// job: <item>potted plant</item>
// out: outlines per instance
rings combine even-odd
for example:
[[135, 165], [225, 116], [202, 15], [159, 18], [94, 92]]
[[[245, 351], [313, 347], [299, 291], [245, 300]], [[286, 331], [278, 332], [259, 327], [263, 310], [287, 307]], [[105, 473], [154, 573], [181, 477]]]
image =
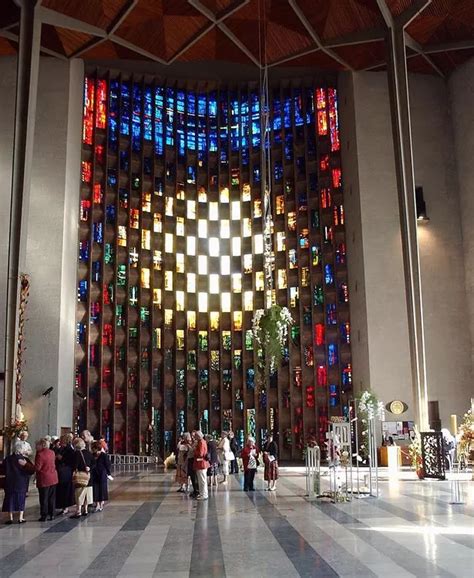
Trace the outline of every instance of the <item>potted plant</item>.
[[424, 470], [422, 456], [421, 436], [416, 426], [414, 428], [414, 435], [408, 448], [409, 454], [411, 458], [411, 465], [415, 470], [419, 479], [424, 479]]

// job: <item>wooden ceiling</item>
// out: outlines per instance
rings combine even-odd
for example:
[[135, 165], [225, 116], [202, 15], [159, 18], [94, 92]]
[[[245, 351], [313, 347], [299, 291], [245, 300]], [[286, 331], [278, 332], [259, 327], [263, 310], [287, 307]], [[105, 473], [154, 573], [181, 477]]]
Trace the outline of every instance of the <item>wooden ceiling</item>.
[[[406, 29], [409, 70], [446, 75], [474, 55], [474, 0], [40, 0], [38, 12], [42, 22], [41, 46], [44, 54], [64, 59], [79, 57], [88, 60], [147, 60], [167, 64], [175, 62], [222, 61], [255, 65], [310, 67], [321, 70], [383, 70], [386, 65], [384, 38], [388, 24], [393, 19], [411, 17]], [[0, 23], [0, 56], [16, 53], [19, 31], [19, 10], [13, 0], [1, 0]]]

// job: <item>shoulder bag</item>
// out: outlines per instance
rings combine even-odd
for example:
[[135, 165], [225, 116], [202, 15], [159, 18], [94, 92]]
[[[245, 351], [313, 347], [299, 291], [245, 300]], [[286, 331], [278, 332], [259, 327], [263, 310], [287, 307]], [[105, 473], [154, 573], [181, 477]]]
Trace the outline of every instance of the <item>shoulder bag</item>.
[[[72, 480], [75, 487], [87, 487], [89, 483], [90, 479], [90, 473], [86, 471], [75, 470], [73, 474]], [[80, 452], [85, 467], [87, 467], [82, 451]]]

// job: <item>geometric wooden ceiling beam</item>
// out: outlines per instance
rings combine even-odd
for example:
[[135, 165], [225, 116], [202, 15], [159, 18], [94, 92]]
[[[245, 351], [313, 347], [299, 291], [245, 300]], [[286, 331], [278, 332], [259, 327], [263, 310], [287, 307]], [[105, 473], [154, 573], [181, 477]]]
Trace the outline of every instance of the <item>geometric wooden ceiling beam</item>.
[[385, 30], [379, 26], [372, 28], [333, 38], [322, 42], [323, 46], [328, 49], [333, 48], [349, 46], [384, 40], [385, 38]]
[[336, 53], [331, 49], [326, 47], [320, 39], [318, 35], [297, 3], [296, 0], [288, 0], [289, 4], [313, 40], [320, 50], [326, 53], [329, 57], [338, 62], [346, 68], [353, 71], [353, 67], [350, 65]]
[[[251, 0], [241, 0], [232, 7], [224, 12], [219, 18], [216, 18], [215, 14], [198, 0], [188, 0], [189, 4], [203, 15], [209, 19], [213, 26], [211, 28], [216, 27], [224, 33], [260, 70], [262, 68], [261, 64], [257, 58], [253, 54], [225, 24], [225, 20], [248, 4]], [[193, 41], [190, 46], [194, 43]]]
[[433, 54], [443, 52], [448, 52], [452, 51], [474, 49], [474, 40], [464, 40], [455, 42], [427, 45], [423, 46], [423, 50], [425, 54]]
[[410, 34], [406, 31], [406, 27], [422, 12], [432, 3], [432, 0], [417, 0], [407, 9], [398, 16], [394, 18], [385, 0], [376, 0], [380, 11], [388, 28], [393, 30], [398, 29], [404, 30], [405, 44], [424, 58], [427, 63], [437, 72], [437, 74], [444, 78], [446, 76], [439, 68], [429, 57], [423, 50], [422, 46], [413, 39]]
[[321, 50], [317, 45], [315, 47], [294, 53], [288, 56], [276, 61], [269, 63], [268, 66], [270, 68], [277, 66], [308, 55], [313, 54]]
[[[61, 60], [69, 60], [66, 56], [53, 50], [49, 49], [45, 47], [40, 47], [40, 51], [51, 56], [53, 56]], [[19, 41], [19, 36], [4, 29], [0, 29], [0, 36], [11, 41], [18, 43]]]
[[90, 35], [103, 38], [107, 37], [107, 31], [96, 26], [87, 23], [83, 21], [66, 15], [44, 7], [40, 7], [38, 10], [38, 15], [42, 23]]

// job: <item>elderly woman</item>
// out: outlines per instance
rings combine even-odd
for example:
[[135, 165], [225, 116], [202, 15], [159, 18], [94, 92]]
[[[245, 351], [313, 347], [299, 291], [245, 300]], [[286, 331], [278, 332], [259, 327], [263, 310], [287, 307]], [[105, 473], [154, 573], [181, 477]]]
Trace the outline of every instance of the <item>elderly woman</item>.
[[62, 510], [62, 514], [67, 514], [69, 508], [75, 504], [75, 494], [72, 479], [75, 462], [75, 451], [72, 444], [73, 440], [73, 434], [68, 433], [61, 436], [60, 443], [60, 447], [56, 455], [56, 466], [58, 474], [58, 484], [56, 490], [56, 508]]
[[246, 444], [241, 453], [244, 470], [244, 491], [254, 491], [254, 480], [258, 465], [259, 452], [255, 443], [255, 439], [249, 436]]
[[194, 470], [195, 468], [199, 489], [199, 496], [197, 499], [200, 501], [204, 501], [208, 499], [207, 472], [209, 465], [207, 458], [208, 451], [207, 444], [201, 431], [197, 431], [193, 433], [197, 443], [194, 452]]
[[113, 480], [111, 473], [111, 465], [109, 457], [100, 441], [97, 441], [92, 443], [92, 451], [95, 466], [92, 471], [93, 491], [93, 498], [96, 504], [96, 511], [102, 511], [105, 503], [109, 498], [108, 493], [108, 480]]
[[227, 478], [229, 474], [230, 464], [235, 458], [235, 457], [231, 450], [230, 446], [230, 442], [228, 436], [228, 432], [222, 432], [221, 439], [217, 447], [218, 454], [222, 468], [223, 479], [221, 483], [226, 484], [227, 482]]
[[264, 479], [267, 483], [267, 491], [276, 491], [276, 482], [279, 476], [278, 467], [278, 448], [277, 444], [274, 440], [272, 434], [269, 434], [263, 450], [264, 460]]
[[188, 454], [190, 445], [189, 440], [185, 433], [181, 436], [177, 446], [176, 467], [176, 475], [175, 479], [179, 486], [177, 492], [185, 493], [187, 488], [188, 476], [188, 468], [187, 464], [188, 458]]
[[3, 463], [5, 472], [5, 494], [3, 504], [2, 511], [9, 514], [6, 524], [13, 524], [13, 513], [19, 512], [19, 524], [25, 523], [24, 516], [25, 505], [28, 488], [29, 478], [33, 471], [32, 469], [28, 468], [28, 464], [33, 465], [27, 460], [27, 456], [31, 448], [30, 444], [17, 440], [13, 447], [13, 454], [6, 457]]
[[39, 522], [45, 521], [47, 517], [51, 520], [53, 519], [55, 510], [56, 486], [58, 483], [58, 476], [55, 464], [55, 455], [54, 451], [50, 449], [50, 442], [44, 438], [39, 440], [36, 444], [35, 469], [36, 473], [36, 484], [39, 492], [40, 514]]
[[76, 438], [73, 443], [75, 451], [74, 472], [84, 472], [89, 474], [89, 480], [87, 486], [77, 485], [75, 486], [76, 514], [71, 517], [78, 519], [79, 517], [88, 515], [88, 494], [90, 494], [91, 502], [93, 501], [92, 488], [93, 481], [92, 478], [92, 470], [94, 462], [94, 459], [90, 451], [86, 448], [86, 444], [82, 438]]

